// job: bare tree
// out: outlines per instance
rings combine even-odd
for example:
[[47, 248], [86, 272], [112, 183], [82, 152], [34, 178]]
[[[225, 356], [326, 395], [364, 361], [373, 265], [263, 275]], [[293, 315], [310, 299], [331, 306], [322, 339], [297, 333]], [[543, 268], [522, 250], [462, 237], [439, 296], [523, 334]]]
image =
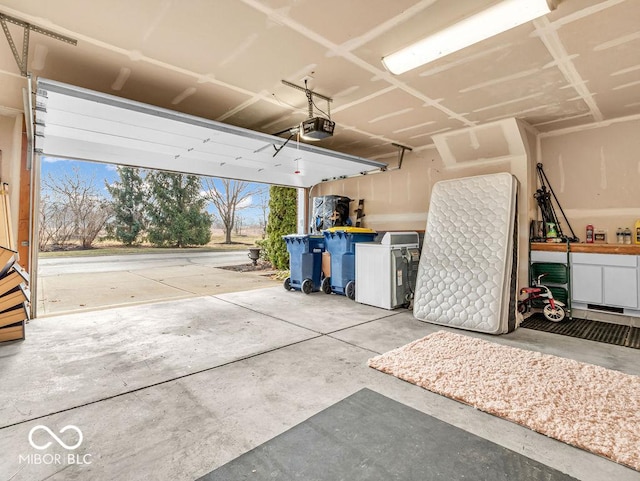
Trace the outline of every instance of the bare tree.
[[262, 237], [264, 238], [266, 235], [266, 228], [268, 219], [269, 211], [269, 190], [263, 190], [260, 194], [258, 206], [261, 210], [261, 217], [259, 220], [259, 224], [262, 230]]
[[242, 234], [242, 229], [244, 226], [244, 219], [241, 215], [237, 214], [236, 215], [234, 226], [234, 231], [237, 236], [241, 236]]
[[[204, 191], [203, 196], [216, 208], [218, 216], [222, 222], [225, 233], [225, 239], [224, 243], [231, 244], [231, 236], [236, 220], [236, 216], [237, 212], [249, 206], [251, 197], [260, 193], [261, 189], [257, 188], [253, 188], [253, 184], [247, 182], [225, 179], [217, 179], [206, 177], [203, 180]], [[216, 184], [221, 185], [220, 189]]]
[[72, 212], [68, 205], [61, 202], [52, 201], [49, 195], [43, 194], [41, 198], [40, 209], [39, 249], [44, 251], [50, 245], [59, 246], [63, 246], [70, 241], [75, 231], [75, 226]]
[[52, 229], [50, 201], [46, 196], [42, 195], [40, 200], [39, 225], [40, 225], [38, 233], [38, 247], [40, 251], [44, 251], [52, 239]]
[[109, 202], [105, 197], [100, 195], [95, 185], [95, 178], [83, 179], [78, 168], [74, 168], [72, 174], [67, 174], [60, 178], [55, 178], [50, 175], [44, 182], [44, 186], [50, 193], [52, 203], [60, 207], [54, 212], [65, 221], [65, 226], [73, 228], [74, 234], [78, 237], [83, 248], [90, 248], [112, 213]]

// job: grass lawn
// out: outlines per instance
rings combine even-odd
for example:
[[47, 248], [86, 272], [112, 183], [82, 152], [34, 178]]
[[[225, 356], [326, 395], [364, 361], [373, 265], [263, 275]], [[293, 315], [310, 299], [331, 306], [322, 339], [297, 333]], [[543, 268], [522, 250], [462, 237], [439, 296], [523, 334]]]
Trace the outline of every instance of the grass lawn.
[[208, 245], [203, 246], [183, 248], [162, 248], [144, 244], [139, 246], [128, 247], [113, 241], [108, 241], [96, 242], [92, 248], [88, 249], [82, 249], [78, 247], [65, 250], [60, 250], [44, 252], [39, 252], [39, 257], [43, 258], [66, 257], [97, 256], [136, 254], [146, 254], [151, 253], [156, 254], [181, 252], [187, 250], [190, 252], [218, 252], [238, 250], [245, 250], [255, 245], [256, 241], [263, 238], [259, 235], [248, 235], [238, 236], [232, 235], [232, 244], [224, 244], [224, 235], [213, 235], [211, 240]]

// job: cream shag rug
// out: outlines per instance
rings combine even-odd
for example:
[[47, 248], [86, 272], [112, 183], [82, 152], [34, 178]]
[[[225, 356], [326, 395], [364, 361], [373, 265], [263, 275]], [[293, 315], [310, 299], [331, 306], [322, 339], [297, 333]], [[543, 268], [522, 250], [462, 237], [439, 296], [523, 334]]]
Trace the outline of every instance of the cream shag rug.
[[462, 335], [440, 331], [369, 360], [369, 366], [434, 392], [462, 402], [484, 411], [520, 424], [538, 432], [612, 460], [640, 471], [640, 377], [626, 374], [577, 361], [501, 345]]

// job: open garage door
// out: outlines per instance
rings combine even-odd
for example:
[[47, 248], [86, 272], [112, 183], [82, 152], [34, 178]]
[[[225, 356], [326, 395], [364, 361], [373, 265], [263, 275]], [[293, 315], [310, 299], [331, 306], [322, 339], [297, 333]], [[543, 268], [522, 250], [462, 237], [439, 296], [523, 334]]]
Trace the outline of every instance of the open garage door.
[[[387, 164], [320, 148], [315, 146], [249, 130], [45, 79], [38, 79], [35, 112], [35, 150], [42, 156], [125, 165], [192, 174], [303, 188], [309, 188], [325, 180], [343, 177], [384, 168]], [[38, 221], [34, 218], [31, 236], [31, 267], [32, 315], [37, 316], [37, 249]], [[39, 212], [39, 191], [34, 193], [33, 212]], [[34, 189], [39, 189], [40, 183], [38, 173], [32, 184]], [[34, 171], [39, 173], [40, 156], [36, 156]]]
[[286, 139], [172, 111], [45, 79], [39, 79], [37, 83], [36, 114], [36, 150], [45, 156], [94, 161], [272, 184], [303, 188], [308, 188], [322, 181], [384, 168], [387, 164], [292, 141], [287, 143]]

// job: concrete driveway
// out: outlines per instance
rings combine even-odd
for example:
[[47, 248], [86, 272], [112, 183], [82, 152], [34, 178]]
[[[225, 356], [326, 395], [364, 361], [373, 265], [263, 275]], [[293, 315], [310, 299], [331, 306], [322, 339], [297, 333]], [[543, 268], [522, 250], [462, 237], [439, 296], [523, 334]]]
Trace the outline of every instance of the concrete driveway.
[[86, 311], [121, 306], [248, 290], [274, 286], [280, 282], [270, 278], [271, 271], [235, 272], [220, 267], [250, 263], [245, 250], [240, 251], [197, 253], [176, 253], [39, 259], [37, 294], [38, 317], [72, 311]]

